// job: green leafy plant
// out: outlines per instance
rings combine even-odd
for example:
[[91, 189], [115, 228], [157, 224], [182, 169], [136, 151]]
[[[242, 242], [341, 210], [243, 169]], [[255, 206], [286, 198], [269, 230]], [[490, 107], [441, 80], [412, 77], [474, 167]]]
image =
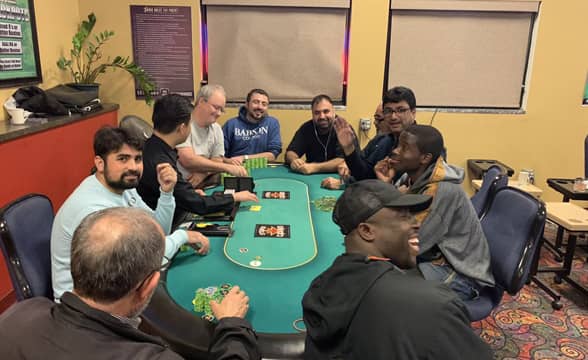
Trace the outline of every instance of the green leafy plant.
[[73, 36], [72, 43], [73, 46], [70, 52], [70, 57], [67, 59], [63, 56], [58, 60], [57, 65], [61, 70], [69, 70], [75, 83], [82, 84], [94, 84], [99, 75], [105, 73], [108, 68], [118, 69], [122, 69], [126, 71], [134, 77], [145, 95], [145, 100], [149, 105], [152, 101], [151, 93], [155, 88], [155, 84], [151, 78], [142, 67], [129, 60], [129, 57], [116, 56], [112, 61], [109, 57], [103, 61], [102, 47], [114, 36], [114, 31], [108, 30], [103, 31], [94, 36], [92, 41], [90, 36], [96, 22], [96, 16], [92, 13], [88, 15], [88, 21], [85, 20], [79, 25], [77, 33]]

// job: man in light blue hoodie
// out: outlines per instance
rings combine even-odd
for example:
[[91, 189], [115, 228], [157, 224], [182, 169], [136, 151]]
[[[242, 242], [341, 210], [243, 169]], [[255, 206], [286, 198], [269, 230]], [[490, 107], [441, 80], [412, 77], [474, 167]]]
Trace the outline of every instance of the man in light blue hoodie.
[[412, 125], [401, 133], [398, 146], [394, 150], [391, 157], [377, 163], [375, 170], [379, 179], [390, 182], [396, 173], [405, 173], [396, 185], [400, 188], [405, 187], [408, 194], [425, 194], [433, 197], [433, 202], [428, 209], [415, 215], [419, 228], [419, 254], [417, 258], [418, 267], [424, 278], [430, 280], [438, 280], [448, 285], [463, 300], [469, 300], [477, 297], [480, 289], [485, 286], [494, 286], [494, 280], [491, 270], [490, 254], [488, 245], [477, 215], [471, 202], [461, 187], [464, 176], [463, 169], [449, 165], [443, 159], [444, 144], [441, 133], [433, 127], [422, 125]]
[[253, 89], [248, 93], [245, 105], [240, 108], [238, 116], [229, 120], [224, 124], [223, 128], [225, 152], [225, 157], [237, 161], [240, 163], [250, 158], [266, 158], [270, 161], [275, 160], [282, 151], [282, 143], [280, 133], [280, 126], [277, 119], [267, 114], [267, 110], [269, 105], [269, 95], [264, 89]]

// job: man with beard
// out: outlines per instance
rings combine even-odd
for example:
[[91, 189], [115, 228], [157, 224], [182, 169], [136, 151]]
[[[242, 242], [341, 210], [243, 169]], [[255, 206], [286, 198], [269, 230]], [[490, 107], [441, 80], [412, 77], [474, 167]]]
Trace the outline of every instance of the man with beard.
[[245, 106], [240, 108], [238, 116], [227, 121], [223, 126], [225, 153], [225, 157], [238, 161], [240, 163], [250, 158], [265, 158], [270, 161], [275, 160], [282, 150], [282, 143], [280, 135], [280, 126], [277, 119], [267, 114], [267, 110], [269, 105], [269, 96], [265, 90], [261, 89], [253, 89], [247, 95]]
[[[285, 160], [292, 170], [304, 174], [309, 174], [329, 172], [336, 172], [339, 165], [343, 163], [343, 154], [338, 144], [335, 132], [333, 128], [333, 123], [336, 117], [333, 106], [333, 102], [329, 96], [323, 94], [315, 97], [311, 100], [312, 119], [304, 123], [296, 132], [290, 144], [287, 149]], [[358, 148], [356, 136], [355, 143]], [[302, 158], [304, 155], [306, 159]]]
[[[170, 233], [175, 209], [173, 190], [177, 180], [177, 174], [169, 164], [157, 164], [157, 176], [160, 186], [160, 194], [156, 209], [152, 211], [144, 202], [135, 189], [139, 182], [143, 170], [142, 155], [142, 144], [140, 140], [131, 136], [125, 129], [106, 127], [97, 131], [94, 138], [94, 145], [96, 173], [87, 177], [66, 200], [57, 213], [52, 227], [51, 244], [52, 281], [54, 296], [57, 301], [64, 292], [72, 290], [72, 281], [70, 269], [70, 254], [72, 235], [83, 218], [90, 213], [110, 207], [133, 207], [149, 210], [168, 235]], [[166, 237], [165, 255], [171, 258], [181, 245], [186, 243], [197, 244], [199, 254], [206, 254], [209, 247], [209, 240], [199, 232], [179, 230]]]
[[217, 122], [218, 118], [225, 112], [226, 95], [223, 86], [210, 84], [202, 86], [197, 95], [190, 125], [190, 133], [186, 141], [177, 145], [178, 155], [178, 168], [186, 180], [196, 188], [201, 189], [210, 184], [217, 184], [220, 180], [219, 173], [225, 172], [235, 176], [247, 176], [247, 170], [236, 160], [225, 158], [224, 141], [222, 129]]
[[463, 169], [447, 164], [442, 157], [444, 142], [441, 133], [432, 126], [412, 125], [402, 132], [399, 139], [399, 145], [394, 149], [392, 157], [380, 161], [376, 166], [376, 173], [379, 179], [391, 183], [396, 174], [405, 174], [395, 183], [398, 187], [402, 186], [408, 194], [425, 194], [434, 197], [431, 207], [415, 216], [420, 227], [420, 250], [418, 259], [418, 268], [426, 280], [438, 280], [448, 285], [463, 300], [469, 300], [477, 297], [483, 286], [494, 286], [494, 278], [491, 271], [490, 251], [477, 215], [470, 200], [466, 195], [461, 186], [464, 176]]
[[412, 214], [427, 208], [431, 202], [431, 196], [416, 194], [404, 195], [391, 185], [372, 179], [350, 184], [337, 202], [333, 211], [333, 221], [338, 224], [344, 236], [345, 253], [335, 259], [332, 265], [312, 282], [302, 301], [304, 322], [307, 328], [304, 359], [476, 359], [483, 360], [492, 358], [491, 349], [471, 330], [466, 307], [449, 288], [437, 282], [429, 282], [414, 274], [416, 260], [409, 241], [417, 236]]
[[[160, 279], [160, 272], [167, 266], [167, 259], [162, 263], [165, 242], [162, 229], [145, 210], [118, 207], [105, 209], [91, 214], [82, 220], [72, 239], [71, 269], [73, 281], [73, 291], [63, 293], [60, 305], [42, 297], [26, 300], [13, 306], [0, 316], [0, 354], [6, 359], [180, 359], [179, 355], [171, 351], [162, 340], [138, 330], [139, 316], [149, 303]], [[219, 321], [212, 335], [209, 351], [209, 359], [230, 358], [259, 358], [255, 336], [248, 322], [243, 319], [248, 309], [248, 297], [237, 287], [233, 287], [221, 302], [211, 301], [211, 309]]]

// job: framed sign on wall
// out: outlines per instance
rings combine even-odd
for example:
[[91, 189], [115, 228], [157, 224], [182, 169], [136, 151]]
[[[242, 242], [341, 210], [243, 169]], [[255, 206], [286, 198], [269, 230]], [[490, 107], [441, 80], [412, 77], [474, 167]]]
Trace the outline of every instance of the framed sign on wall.
[[34, 11], [34, 4], [33, 0], [0, 0], [0, 87], [11, 87], [29, 84], [40, 83], [42, 79]]

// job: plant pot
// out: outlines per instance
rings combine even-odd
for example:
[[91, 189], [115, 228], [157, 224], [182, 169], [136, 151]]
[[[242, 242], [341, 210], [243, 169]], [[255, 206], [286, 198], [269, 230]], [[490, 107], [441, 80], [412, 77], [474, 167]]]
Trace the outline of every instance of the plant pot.
[[99, 88], [100, 84], [96, 83], [87, 84], [81, 83], [68, 83], [66, 85], [75, 89], [81, 91], [91, 92], [95, 94], [94, 98], [99, 98]]

